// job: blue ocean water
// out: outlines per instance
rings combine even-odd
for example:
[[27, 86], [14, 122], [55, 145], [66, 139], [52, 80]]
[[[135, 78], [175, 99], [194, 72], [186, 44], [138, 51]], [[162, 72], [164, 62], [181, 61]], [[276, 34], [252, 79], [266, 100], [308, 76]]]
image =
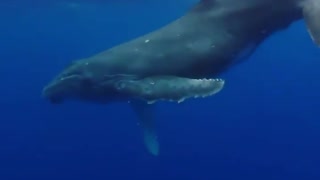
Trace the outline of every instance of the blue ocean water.
[[275, 34], [262, 44], [250, 58], [222, 75], [226, 82], [225, 88], [218, 95], [205, 99], [189, 100], [182, 104], [168, 103], [158, 103], [157, 126], [161, 148], [159, 157], [150, 156], [144, 148], [141, 133], [135, 115], [127, 104], [117, 103], [107, 106], [72, 102], [53, 107], [41, 97], [41, 89], [58, 72], [73, 60], [89, 56], [160, 27], [182, 15], [196, 0], [189, 1], [123, 0], [117, 2], [107, 1], [82, 1], [78, 3], [59, 1], [40, 1], [35, 4], [16, 1], [0, 2], [0, 76], [1, 80], [0, 121], [0, 180], [55, 180], [59, 179], [92, 180], [110, 179], [115, 180], [214, 180], [285, 180], [318, 180], [320, 176], [320, 114], [319, 110], [320, 102], [319, 62], [320, 50], [312, 42], [307, 32], [303, 21], [294, 22], [288, 29]]

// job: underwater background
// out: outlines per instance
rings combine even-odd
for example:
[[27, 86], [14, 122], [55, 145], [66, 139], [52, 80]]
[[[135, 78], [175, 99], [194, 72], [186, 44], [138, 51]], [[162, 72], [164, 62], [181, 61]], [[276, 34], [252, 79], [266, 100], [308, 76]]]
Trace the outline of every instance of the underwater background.
[[320, 180], [320, 70], [320, 49], [314, 45], [305, 27], [304, 21], [297, 21], [287, 29], [273, 35], [262, 44], [250, 58], [220, 76], [226, 80], [226, 86], [219, 94], [205, 99], [188, 100], [181, 104], [171, 103], [158, 103], [157, 128], [160, 144], [160, 155], [156, 158], [147, 153], [143, 145], [142, 134], [135, 115], [126, 103], [118, 103], [101, 105], [72, 102], [53, 107], [40, 96], [44, 85], [71, 61], [92, 55], [161, 27], [182, 15], [194, 4], [197, 0], [132, 0], [104, 1], [100, 0], [69, 2], [61, 0], [51, 1], [0, 1], [0, 84], [0, 180], [101, 180], [105, 179], [118, 180], [283, 180]]

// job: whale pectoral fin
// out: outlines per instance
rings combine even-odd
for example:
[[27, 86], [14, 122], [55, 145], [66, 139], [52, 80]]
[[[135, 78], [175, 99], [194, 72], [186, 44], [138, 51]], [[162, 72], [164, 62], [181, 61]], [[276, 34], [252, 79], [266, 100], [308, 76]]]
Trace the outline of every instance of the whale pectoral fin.
[[143, 130], [144, 142], [146, 149], [147, 147], [148, 152], [155, 156], [158, 156], [159, 152], [159, 143], [157, 139], [155, 127], [154, 109], [153, 105], [149, 105], [145, 103], [136, 101], [133, 101], [131, 104], [134, 111], [137, 115], [139, 120], [139, 124], [142, 128]]
[[305, 1], [303, 4], [303, 13], [304, 17], [308, 30], [309, 33], [313, 41], [319, 46], [320, 46], [320, 1], [318, 0], [305, 0]]
[[150, 104], [160, 100], [169, 101], [174, 101], [181, 102], [188, 98], [195, 97], [206, 97], [217, 93], [223, 88], [224, 84], [224, 80], [218, 79], [191, 79], [182, 77], [170, 76], [153, 76], [138, 80], [134, 80], [122, 81], [118, 83], [116, 87], [118, 91], [127, 95], [131, 97], [141, 99], [146, 101]]

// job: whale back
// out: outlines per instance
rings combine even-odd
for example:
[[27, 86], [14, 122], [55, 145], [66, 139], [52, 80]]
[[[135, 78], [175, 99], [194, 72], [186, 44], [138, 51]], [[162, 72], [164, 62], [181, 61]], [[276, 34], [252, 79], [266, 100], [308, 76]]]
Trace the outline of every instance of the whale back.
[[[232, 29], [241, 33], [245, 31], [249, 34], [259, 37], [262, 39], [275, 32], [286, 28], [294, 21], [302, 19], [305, 21], [306, 27], [311, 38], [316, 45], [320, 46], [320, 21], [318, 20], [320, 17], [320, 0], [243, 0], [239, 1], [233, 0], [201, 0], [193, 10], [193, 12], [200, 13], [204, 13], [210, 16], [225, 20]], [[262, 29], [262, 33], [259, 34], [259, 29]], [[234, 27], [229, 25], [234, 23]]]
[[[239, 1], [231, 0], [203, 0], [196, 6], [195, 6], [191, 13], [198, 13], [205, 17], [213, 19], [219, 19], [220, 22], [225, 22], [225, 28], [231, 33], [253, 36], [264, 37], [273, 33], [273, 32], [287, 28], [291, 23], [302, 18], [302, 9], [297, 5], [296, 0], [243, 0]], [[214, 26], [211, 28], [215, 28]]]

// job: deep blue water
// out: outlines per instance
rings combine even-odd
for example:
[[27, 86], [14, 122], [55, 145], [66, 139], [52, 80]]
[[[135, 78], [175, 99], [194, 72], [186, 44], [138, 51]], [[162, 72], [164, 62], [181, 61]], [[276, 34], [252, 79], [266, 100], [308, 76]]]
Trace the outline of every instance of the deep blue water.
[[320, 179], [320, 98], [319, 94], [320, 90], [320, 50], [312, 42], [307, 32], [303, 21], [298, 21], [285, 30], [275, 34], [262, 44], [248, 60], [222, 75], [226, 82], [225, 88], [218, 95], [205, 99], [189, 100], [182, 104], [162, 103], [158, 104], [157, 126], [161, 148], [159, 157], [150, 156], [144, 148], [140, 129], [137, 125], [137, 119], [128, 105], [119, 103], [106, 106], [72, 102], [57, 106], [52, 106], [41, 98], [41, 89], [58, 72], [73, 60], [89, 56], [160, 27], [183, 14], [196, 0], [174, 1], [139, 0], [131, 1], [123, 0], [116, 3], [109, 1], [81, 1], [80, 5], [58, 1], [51, 1], [34, 4], [16, 1], [0, 2], [0, 77], [1, 81], [0, 120], [0, 180], [55, 180], [59, 179], [92, 180], [110, 179], [115, 180], [211, 180], [285, 180], [316, 180]]

